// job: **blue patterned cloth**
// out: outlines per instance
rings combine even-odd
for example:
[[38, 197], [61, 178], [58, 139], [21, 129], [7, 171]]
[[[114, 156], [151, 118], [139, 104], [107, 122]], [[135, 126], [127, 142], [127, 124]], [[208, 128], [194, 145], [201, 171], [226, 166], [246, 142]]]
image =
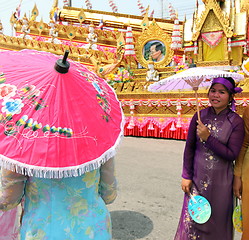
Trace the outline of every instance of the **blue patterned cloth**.
[[[7, 211], [16, 207], [24, 198], [23, 213], [21, 221], [20, 236], [20, 240], [108, 240], [112, 239], [111, 232], [111, 222], [110, 215], [106, 206], [114, 201], [117, 195], [117, 184], [114, 165], [114, 158], [110, 159], [98, 169], [84, 174], [82, 176], [57, 179], [49, 179], [29, 177], [5, 169], [1, 169], [0, 180], [0, 210]], [[7, 226], [9, 218], [5, 217], [6, 220], [5, 225]], [[20, 222], [19, 218], [16, 222]]]
[[21, 240], [86, 240], [90, 239], [99, 240], [107, 240], [111, 239], [111, 225], [110, 216], [105, 204], [98, 191], [100, 178], [100, 170], [96, 170], [78, 177], [59, 179], [51, 179], [29, 178], [26, 184], [25, 193], [25, 200], [24, 213], [21, 230]]

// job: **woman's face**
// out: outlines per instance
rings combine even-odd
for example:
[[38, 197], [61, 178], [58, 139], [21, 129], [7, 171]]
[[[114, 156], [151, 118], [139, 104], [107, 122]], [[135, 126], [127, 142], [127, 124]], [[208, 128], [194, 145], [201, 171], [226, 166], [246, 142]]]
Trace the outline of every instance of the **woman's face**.
[[217, 115], [219, 113], [227, 107], [229, 103], [230, 99], [231, 98], [229, 93], [225, 86], [221, 84], [217, 83], [218, 84], [214, 84], [210, 89], [208, 94], [209, 100], [210, 103], [215, 110]]

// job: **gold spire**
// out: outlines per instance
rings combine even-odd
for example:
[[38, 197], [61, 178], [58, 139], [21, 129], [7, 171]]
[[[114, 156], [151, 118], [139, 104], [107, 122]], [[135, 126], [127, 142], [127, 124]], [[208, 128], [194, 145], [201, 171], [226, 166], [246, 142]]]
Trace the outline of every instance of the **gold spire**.
[[143, 30], [147, 29], [149, 25], [149, 18], [148, 17], [149, 5], [146, 10], [146, 14], [145, 12], [144, 17], [141, 23], [141, 26]]
[[37, 16], [39, 15], [39, 11], [36, 5], [37, 4], [35, 4], [32, 10], [31, 15], [30, 21], [35, 21]]
[[81, 25], [83, 21], [84, 22], [86, 18], [85, 12], [84, 11], [82, 7], [78, 15], [78, 20], [80, 23]]
[[41, 19], [37, 26], [39, 33], [40, 36], [41, 34], [44, 29], [45, 23], [44, 25], [43, 19]]

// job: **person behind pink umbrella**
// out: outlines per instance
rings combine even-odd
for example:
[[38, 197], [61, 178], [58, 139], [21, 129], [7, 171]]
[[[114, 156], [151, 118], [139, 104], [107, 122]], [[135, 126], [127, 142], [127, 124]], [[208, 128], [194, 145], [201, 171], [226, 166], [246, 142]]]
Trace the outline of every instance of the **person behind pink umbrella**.
[[19, 237], [20, 223], [21, 207], [19, 204], [18, 206], [6, 212], [2, 212], [0, 215], [0, 240], [13, 239], [18, 239]]
[[[2, 170], [2, 190], [3, 194], [0, 200], [0, 210], [9, 212], [3, 213], [4, 220], [8, 227], [7, 236], [17, 237], [19, 228], [16, 206], [20, 203], [23, 197], [25, 197], [24, 214], [21, 224], [21, 240], [34, 239], [52, 239], [56, 240], [67, 239], [85, 239], [108, 240], [112, 239], [111, 235], [111, 221], [109, 213], [105, 205], [113, 202], [117, 195], [117, 182], [114, 172], [114, 159], [109, 159], [100, 169], [89, 172], [77, 177], [58, 179], [44, 179], [26, 176], [7, 170]], [[0, 232], [5, 230], [1, 228]]]
[[[110, 214], [106, 206], [114, 201], [117, 195], [117, 184], [115, 172], [114, 159], [117, 148], [123, 136], [124, 118], [120, 104], [113, 89], [102, 79], [80, 64], [66, 59], [69, 51], [65, 53], [63, 61], [54, 54], [32, 50], [24, 50], [15, 52], [9, 51], [1, 53], [0, 64], [4, 83], [0, 85], [0, 103], [2, 107], [0, 111], [0, 163], [2, 175], [1, 181], [0, 211], [8, 211], [13, 209], [24, 199], [20, 230], [20, 240], [38, 239], [59, 240], [65, 239], [104, 240], [111, 240], [112, 238]], [[6, 225], [10, 219], [6, 219]]]
[[[233, 181], [233, 162], [239, 154], [242, 144], [244, 136], [244, 126], [242, 118], [234, 112], [235, 108], [234, 94], [243, 91], [235, 86], [234, 80], [230, 77], [219, 77], [214, 79], [208, 92], [208, 96], [211, 106], [200, 111], [200, 122], [197, 118], [197, 114], [194, 115], [190, 124], [186, 143], [184, 153], [181, 188], [185, 192], [181, 216], [174, 240], [191, 240], [195, 239], [216, 240], [233, 240], [233, 226], [232, 222], [233, 204], [233, 193], [232, 189]], [[188, 212], [188, 203], [190, 199], [190, 195], [200, 195], [206, 198], [209, 202], [212, 210], [210, 219], [205, 223], [201, 224], [194, 222], [191, 218]]]
[[241, 240], [245, 240], [249, 239], [249, 204], [248, 206], [249, 198], [249, 184], [248, 186], [249, 178], [249, 153], [248, 149], [249, 145], [249, 106], [247, 106], [244, 111], [243, 115], [243, 119], [245, 124], [245, 136], [243, 144], [239, 155], [235, 162], [234, 173], [234, 181], [233, 186], [234, 194], [237, 198], [241, 200], [242, 214], [242, 235]]

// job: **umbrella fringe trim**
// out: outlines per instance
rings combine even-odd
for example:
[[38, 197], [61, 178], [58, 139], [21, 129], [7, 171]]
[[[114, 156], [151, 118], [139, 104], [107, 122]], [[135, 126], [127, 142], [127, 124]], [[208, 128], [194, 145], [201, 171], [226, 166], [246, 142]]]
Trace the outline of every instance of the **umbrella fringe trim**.
[[0, 155], [0, 167], [30, 177], [44, 178], [53, 179], [57, 179], [71, 177], [77, 177], [83, 175], [83, 174], [97, 169], [111, 158], [115, 156], [118, 149], [119, 148], [124, 137], [124, 130], [125, 118], [122, 112], [122, 118], [120, 126], [121, 131], [114, 145], [99, 157], [91, 161], [78, 166], [58, 168], [49, 168], [38, 166], [34, 166], [22, 163], [15, 160], [7, 157], [1, 154]]
[[[0, 154], [0, 167], [26, 176], [33, 177], [41, 178], [56, 179], [71, 177], [77, 177], [82, 175], [85, 173], [98, 169], [103, 164], [116, 155], [117, 150], [120, 146], [120, 144], [124, 136], [122, 129], [121, 133], [114, 146], [105, 152], [103, 155], [96, 159], [78, 166], [71, 167], [57, 168], [49, 168], [29, 165], [27, 164], [21, 163], [15, 160], [9, 158]], [[122, 124], [123, 124], [123, 119]]]
[[2, 155], [0, 157], [0, 166], [5, 169], [24, 175], [31, 177], [44, 178], [52, 178], [54, 179], [59, 178], [76, 177], [84, 174], [84, 173], [92, 171], [97, 169], [111, 158], [115, 156], [116, 152], [116, 149], [112, 149], [99, 158], [90, 162], [85, 163], [81, 165], [73, 167], [55, 168], [49, 168], [33, 166], [26, 164], [21, 163], [6, 157]]

